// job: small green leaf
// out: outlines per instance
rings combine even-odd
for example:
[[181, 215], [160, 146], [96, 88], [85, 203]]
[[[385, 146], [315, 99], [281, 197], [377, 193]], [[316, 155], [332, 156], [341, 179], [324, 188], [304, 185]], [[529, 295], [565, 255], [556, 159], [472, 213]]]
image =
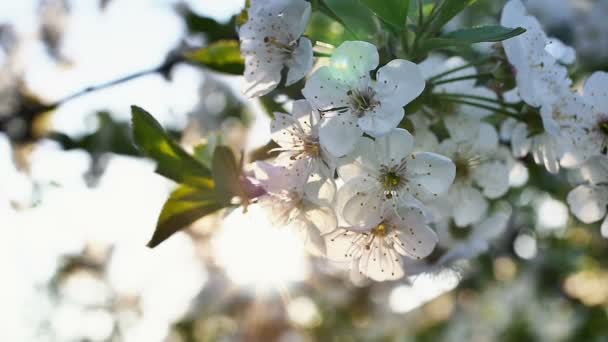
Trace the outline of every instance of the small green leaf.
[[244, 60], [240, 53], [239, 42], [236, 40], [220, 40], [206, 47], [186, 53], [185, 57], [190, 61], [216, 71], [238, 75], [242, 75], [244, 71]]
[[136, 106], [132, 106], [132, 119], [133, 137], [136, 144], [145, 155], [156, 161], [157, 165], [156, 172], [179, 183], [183, 183], [202, 188], [213, 188], [213, 183], [211, 171], [181, 148], [180, 146], [169, 137], [159, 123], [146, 111]]
[[506, 40], [524, 33], [526, 30], [520, 27], [514, 29], [500, 26], [483, 26], [479, 27], [457, 30], [444, 35], [442, 37], [425, 40], [422, 46], [426, 51], [446, 47], [468, 45], [481, 42], [496, 42]]
[[185, 228], [197, 220], [216, 211], [225, 207], [223, 203], [217, 200], [215, 191], [212, 189], [200, 189], [182, 185], [174, 191], [164, 205], [160, 214], [155, 231], [147, 246], [151, 248], [155, 247], [177, 232]]
[[377, 31], [377, 26], [374, 20], [374, 14], [367, 7], [362, 5], [358, 0], [322, 0], [321, 9], [325, 14], [339, 21], [353, 38], [374, 43], [374, 37]]
[[389, 24], [398, 29], [403, 29], [405, 28], [409, 5], [409, 0], [360, 0], [365, 5], [378, 17]]
[[233, 197], [237, 196], [242, 197], [243, 193], [240, 184], [241, 170], [231, 149], [225, 146], [217, 146], [214, 150], [212, 167], [214, 180], [215, 180], [215, 189], [217, 197], [223, 202], [230, 203]]

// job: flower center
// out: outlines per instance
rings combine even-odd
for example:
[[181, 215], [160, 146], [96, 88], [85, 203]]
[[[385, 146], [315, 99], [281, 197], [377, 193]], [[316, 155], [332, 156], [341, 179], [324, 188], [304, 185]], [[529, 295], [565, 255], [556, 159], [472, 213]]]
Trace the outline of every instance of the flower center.
[[279, 41], [275, 37], [271, 36], [267, 36], [265, 37], [264, 38], [264, 44], [265, 42], [267, 46], [274, 46], [278, 48], [283, 52], [289, 54], [293, 53], [297, 45], [297, 41], [295, 40], [294, 40], [287, 44], [283, 43]]
[[375, 98], [375, 92], [370, 86], [362, 90], [348, 90], [347, 94], [350, 100], [350, 106], [352, 111], [357, 117], [361, 117], [367, 112], [374, 109], [377, 105], [381, 104]]
[[469, 158], [462, 156], [458, 156], [454, 159], [454, 163], [456, 167], [456, 174], [455, 178], [462, 181], [467, 179], [471, 177], [473, 170], [481, 164], [482, 160], [480, 156], [469, 157]]
[[371, 233], [376, 236], [379, 237], [383, 237], [388, 233], [389, 227], [384, 223], [380, 223], [379, 225], [372, 229]]
[[304, 152], [308, 155], [315, 158], [320, 156], [321, 152], [320, 145], [318, 141], [312, 141], [308, 142], [304, 142]]

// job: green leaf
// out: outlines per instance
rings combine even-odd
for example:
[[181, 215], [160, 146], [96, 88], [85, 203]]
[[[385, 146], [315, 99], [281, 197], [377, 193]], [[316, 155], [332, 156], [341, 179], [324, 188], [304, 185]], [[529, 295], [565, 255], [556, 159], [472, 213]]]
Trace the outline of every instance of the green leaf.
[[136, 106], [132, 106], [132, 121], [133, 137], [136, 144], [140, 149], [142, 153], [156, 161], [157, 165], [156, 172], [179, 183], [188, 184], [195, 187], [213, 189], [213, 183], [211, 171], [181, 148], [180, 146], [169, 137], [159, 123], [147, 112], [143, 109]]
[[231, 149], [225, 146], [216, 146], [213, 156], [213, 176], [215, 183], [215, 189], [217, 197], [223, 202], [230, 203], [233, 197], [238, 196], [243, 198], [243, 192], [240, 185], [241, 170]]
[[185, 56], [189, 61], [213, 70], [229, 74], [242, 75], [244, 71], [244, 60], [240, 53], [239, 42], [236, 40], [219, 40], [206, 47], [186, 53]]
[[526, 30], [520, 27], [516, 28], [507, 28], [500, 26], [484, 26], [480, 27], [457, 30], [444, 35], [442, 37], [425, 40], [422, 46], [425, 51], [446, 47], [468, 45], [480, 42], [496, 42], [506, 40], [524, 33]]
[[362, 5], [358, 0], [322, 0], [321, 9], [325, 14], [339, 21], [353, 38], [370, 42], [375, 42], [374, 36], [377, 30], [377, 26], [374, 20], [374, 14], [367, 7]]
[[365, 5], [378, 17], [389, 24], [398, 29], [403, 29], [405, 28], [409, 5], [409, 0], [360, 0]]
[[310, 23], [307, 28], [305, 35], [315, 41], [319, 41], [336, 46], [340, 45], [345, 39], [345, 27], [338, 21], [321, 12], [316, 11], [312, 14]]
[[431, 32], [437, 32], [446, 24], [457, 15], [470, 5], [474, 4], [478, 0], [444, 0], [442, 4], [437, 8], [436, 14], [432, 20], [432, 27]]
[[197, 220], [216, 211], [225, 207], [224, 203], [218, 200], [214, 189], [200, 189], [182, 185], [173, 192], [163, 206], [161, 213], [158, 219], [155, 231], [147, 246], [151, 248], [155, 247], [177, 232], [185, 228]]

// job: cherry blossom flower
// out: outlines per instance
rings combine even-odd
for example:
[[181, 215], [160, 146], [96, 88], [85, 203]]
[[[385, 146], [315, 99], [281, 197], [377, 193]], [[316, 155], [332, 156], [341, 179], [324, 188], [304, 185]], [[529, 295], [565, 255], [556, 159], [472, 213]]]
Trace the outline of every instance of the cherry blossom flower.
[[292, 230], [301, 237], [307, 248], [313, 255], [325, 255], [325, 244], [321, 235], [336, 230], [337, 222], [334, 212], [327, 204], [330, 200], [331, 194], [326, 194], [319, 192], [317, 198], [308, 198], [304, 193], [305, 177], [294, 177], [293, 171], [281, 166], [275, 166], [265, 162], [256, 162], [255, 177], [267, 193], [257, 199], [260, 205], [268, 211], [271, 221], [275, 226]]
[[568, 139], [572, 146], [573, 150], [569, 156], [573, 161], [569, 167], [576, 167], [590, 158], [599, 155], [608, 155], [608, 73], [602, 72], [594, 72], [585, 83], [583, 91], [584, 95], [581, 100], [577, 97], [570, 101], [570, 105], [557, 108], [554, 110], [561, 115], [556, 119], [562, 128], [561, 133]]
[[321, 67], [309, 78], [302, 92], [308, 101], [325, 115], [320, 130], [320, 142], [333, 156], [340, 157], [351, 152], [358, 139], [364, 132], [372, 136], [377, 137], [387, 134], [400, 123], [404, 115], [403, 107], [420, 95], [426, 85], [417, 64], [401, 59], [394, 60], [377, 70], [375, 82], [370, 76], [370, 72], [377, 68], [379, 61], [378, 51], [374, 45], [360, 41], [346, 41], [335, 50], [328, 66]]
[[[571, 81], [568, 77], [568, 70], [558, 62], [558, 58], [563, 58], [566, 53], [556, 45], [556, 41], [548, 38], [537, 19], [528, 15], [524, 6], [520, 0], [510, 0], [504, 7], [501, 19], [501, 25], [508, 27], [524, 27], [527, 31], [523, 34], [502, 42], [506, 54], [509, 61], [514, 68], [519, 95], [523, 101], [534, 107], [540, 107], [544, 104], [552, 102], [563, 94], [570, 92]], [[558, 54], [557, 58], [551, 53]]]
[[509, 174], [508, 161], [501, 157], [499, 153], [498, 136], [494, 126], [461, 115], [445, 118], [445, 125], [451, 137], [441, 142], [437, 149], [438, 153], [444, 155], [453, 160], [456, 167], [456, 176], [453, 184], [445, 198], [438, 200], [447, 202], [448, 211], [445, 215], [453, 217], [455, 224], [460, 227], [466, 226], [479, 221], [484, 217], [488, 208], [488, 199], [498, 198], [505, 194], [509, 186]]
[[362, 231], [357, 228], [340, 228], [325, 236], [327, 247], [327, 256], [329, 260], [350, 263], [352, 277], [356, 278], [361, 275], [377, 281], [394, 280], [404, 276], [403, 257], [407, 257], [416, 260], [426, 257], [432, 252], [438, 241], [437, 236], [433, 230], [427, 225], [425, 217], [421, 209], [411, 206], [397, 208], [387, 207], [383, 209], [383, 220], [368, 230]]
[[[282, 152], [274, 159], [274, 164], [293, 169], [297, 164], [297, 177], [308, 178], [304, 189], [311, 198], [318, 197], [316, 191], [321, 191], [331, 194], [335, 193], [335, 184], [333, 180], [334, 169], [331, 158], [324, 147], [319, 143], [319, 125], [320, 117], [317, 111], [313, 110], [306, 100], [298, 100], [293, 102], [291, 114], [275, 113], [271, 125], [272, 138], [280, 147], [275, 150]], [[311, 193], [307, 192], [315, 190]]]
[[404, 129], [395, 129], [389, 134], [374, 141], [365, 137], [361, 137], [354, 152], [343, 159], [343, 163], [338, 168], [338, 174], [345, 183], [338, 193], [337, 200], [337, 210], [349, 225], [365, 229], [382, 222], [385, 207], [397, 207], [409, 203], [420, 206], [422, 202], [431, 200], [437, 196], [446, 192], [454, 180], [455, 172], [454, 162], [445, 157], [434, 153], [424, 152], [418, 152], [412, 153], [415, 139]]
[[264, 95], [275, 89], [281, 80], [281, 72], [284, 67], [289, 68], [285, 85], [291, 85], [304, 77], [312, 69], [313, 57], [311, 40], [302, 36], [307, 27], [311, 12], [311, 7], [309, 2], [302, 0], [252, 0], [248, 12], [248, 20], [239, 30], [241, 46], [241, 52], [245, 58], [245, 67], [243, 91], [248, 97], [256, 97]]
[[587, 224], [593, 223], [604, 219], [601, 225], [602, 235], [608, 236], [608, 216], [605, 220], [608, 204], [608, 159], [602, 155], [589, 159], [578, 171], [579, 180], [582, 184], [571, 190], [567, 197], [567, 201], [572, 212], [578, 219]]
[[557, 137], [547, 133], [542, 133], [534, 135], [530, 135], [529, 129], [527, 124], [508, 117], [501, 125], [500, 130], [501, 139], [505, 141], [510, 141], [511, 145], [511, 150], [515, 158], [523, 158], [530, 153], [535, 163], [539, 165], [543, 165], [547, 171], [554, 174], [559, 172], [560, 168], [560, 161], [563, 157], [565, 152], [565, 144]]

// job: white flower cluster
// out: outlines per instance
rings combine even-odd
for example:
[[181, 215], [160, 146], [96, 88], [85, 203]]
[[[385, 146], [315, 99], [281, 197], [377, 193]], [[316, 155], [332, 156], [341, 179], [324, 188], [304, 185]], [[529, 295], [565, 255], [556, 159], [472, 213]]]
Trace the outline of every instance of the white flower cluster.
[[[510, 0], [504, 8], [501, 25], [508, 27], [524, 26], [526, 33], [503, 42], [504, 51], [515, 76], [516, 88], [504, 94], [478, 84], [476, 67], [459, 57], [445, 58], [434, 54], [420, 64], [397, 58], [381, 66], [377, 46], [363, 41], [346, 41], [336, 48], [329, 59], [308, 76], [302, 92], [304, 98], [291, 103], [291, 113], [274, 113], [272, 136], [280, 153], [273, 162], [256, 162], [255, 177], [266, 193], [257, 200], [268, 209], [275, 224], [292, 228], [301, 235], [311, 253], [350, 265], [353, 278], [366, 277], [380, 281], [400, 278], [405, 275], [404, 264], [429, 256], [438, 244], [450, 252], [443, 254], [443, 261], [474, 255], [481, 251], [507, 227], [512, 208], [500, 199], [508, 192], [510, 173], [517, 160], [529, 153], [550, 172], [586, 165], [589, 171], [579, 178], [584, 184], [573, 190], [568, 199], [574, 213], [588, 223], [605, 217], [608, 200], [608, 164], [605, 160], [608, 144], [608, 78], [606, 73], [596, 73], [587, 80], [583, 94], [574, 92], [565, 62], [573, 62], [573, 51], [562, 43], [547, 37], [536, 19], [528, 15], [520, 0]], [[285, 85], [291, 85], [307, 76], [313, 68], [313, 49], [310, 39], [303, 37], [310, 15], [310, 3], [303, 0], [251, 0], [247, 23], [240, 28], [241, 48], [246, 62], [244, 93], [250, 97], [263, 96], [278, 87], [285, 69]], [[490, 107], [476, 106], [466, 99], [503, 100], [508, 104], [524, 103], [532, 111], [519, 113], [524, 120], [507, 119], [501, 122], [501, 140], [510, 140], [511, 150], [501, 144], [497, 129], [483, 119], [495, 114]], [[414, 113], [405, 113], [404, 108], [424, 92], [439, 98], [463, 98], [451, 107], [438, 109], [425, 103]], [[538, 115], [543, 130], [532, 135], [527, 116]], [[467, 241], [454, 242], [450, 229], [469, 229]], [[438, 123], [446, 134], [435, 134]], [[441, 243], [433, 227], [440, 232]]]

